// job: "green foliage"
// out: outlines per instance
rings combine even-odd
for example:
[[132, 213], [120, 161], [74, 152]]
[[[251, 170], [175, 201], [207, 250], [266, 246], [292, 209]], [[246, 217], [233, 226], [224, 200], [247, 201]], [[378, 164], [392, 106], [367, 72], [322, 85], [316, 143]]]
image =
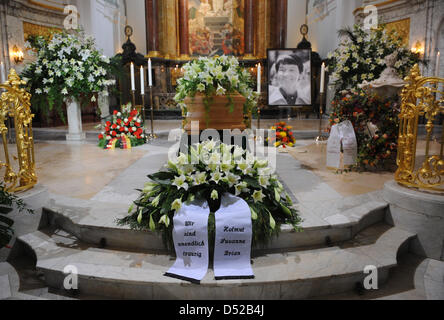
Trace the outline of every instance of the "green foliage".
[[8, 244], [14, 235], [14, 231], [12, 227], [14, 223], [13, 220], [5, 216], [13, 211], [14, 204], [19, 212], [27, 211], [32, 214], [34, 210], [27, 209], [23, 201], [14, 195], [7, 192], [4, 185], [0, 182], [0, 248], [2, 248]]
[[[389, 99], [383, 99], [370, 92], [359, 90], [345, 90], [340, 92], [336, 98], [332, 103], [333, 109], [330, 120], [330, 124], [333, 125], [347, 120], [351, 121], [355, 130], [358, 146], [358, 169], [365, 169], [369, 167], [384, 169], [388, 166], [394, 164], [396, 158], [398, 134], [399, 134], [399, 104], [397, 101], [397, 97]], [[373, 124], [378, 129], [374, 133], [370, 128]]]

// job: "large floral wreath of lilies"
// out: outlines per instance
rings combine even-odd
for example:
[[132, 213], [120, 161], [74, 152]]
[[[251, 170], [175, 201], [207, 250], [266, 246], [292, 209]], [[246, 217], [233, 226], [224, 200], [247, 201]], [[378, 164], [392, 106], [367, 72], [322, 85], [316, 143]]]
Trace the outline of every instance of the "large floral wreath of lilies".
[[[177, 159], [168, 162], [164, 170], [148, 176], [151, 181], [146, 184], [139, 197], [134, 203], [129, 210], [130, 215], [117, 221], [121, 225], [129, 225], [132, 229], [158, 231], [163, 233], [165, 243], [172, 249], [173, 216], [179, 211], [183, 204], [191, 202], [195, 199], [207, 201], [213, 214], [220, 206], [220, 200], [223, 194], [229, 193], [241, 198], [247, 202], [250, 207], [253, 226], [253, 245], [267, 242], [279, 233], [281, 224], [290, 224], [298, 231], [301, 220], [290, 198], [276, 175], [272, 171], [267, 160], [257, 158], [251, 153], [239, 147], [215, 142], [210, 140], [191, 146], [189, 154], [180, 153]], [[209, 232], [210, 239], [214, 239], [214, 224], [210, 218]]]

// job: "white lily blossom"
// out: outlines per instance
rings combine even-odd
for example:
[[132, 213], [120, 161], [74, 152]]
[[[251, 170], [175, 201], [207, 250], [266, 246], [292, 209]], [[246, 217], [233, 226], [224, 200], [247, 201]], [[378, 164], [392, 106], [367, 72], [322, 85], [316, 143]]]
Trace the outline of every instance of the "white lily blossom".
[[176, 177], [175, 178], [172, 184], [172, 185], [177, 187], [180, 191], [180, 189], [188, 190], [188, 184], [186, 182], [186, 177], [184, 175], [180, 175], [182, 176]]

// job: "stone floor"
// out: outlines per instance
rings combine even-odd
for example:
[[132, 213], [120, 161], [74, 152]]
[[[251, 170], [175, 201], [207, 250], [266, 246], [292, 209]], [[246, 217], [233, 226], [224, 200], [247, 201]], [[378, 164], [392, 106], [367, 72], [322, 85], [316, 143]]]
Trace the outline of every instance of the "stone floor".
[[[147, 145], [129, 150], [115, 150], [111, 151], [98, 149], [95, 144], [89, 143], [78, 145], [59, 142], [37, 142], [35, 146], [36, 168], [39, 182], [46, 186], [51, 192], [76, 198], [89, 199], [94, 197], [98, 192], [126, 169], [143, 157], [149, 155], [154, 152], [155, 146]], [[296, 147], [289, 151], [290, 155], [301, 161], [304, 168], [318, 176], [329, 186], [343, 196], [358, 195], [382, 189], [385, 182], [393, 179], [393, 173], [384, 172], [376, 173], [347, 173], [339, 174], [325, 167], [326, 144], [316, 145], [313, 140], [299, 140]], [[154, 145], [170, 145], [164, 141], [159, 141]]]
[[[261, 129], [269, 128], [277, 123], [277, 122], [284, 121], [295, 130], [318, 130], [319, 128], [320, 121], [316, 119], [283, 119], [279, 120], [267, 119], [261, 119], [259, 125]], [[154, 127], [155, 131], [166, 131], [177, 128], [181, 127], [183, 121], [179, 120], [158, 120], [154, 122]], [[100, 123], [87, 123], [83, 125], [83, 131], [97, 131]], [[68, 125], [53, 128], [53, 130], [68, 130]], [[257, 128], [258, 124], [257, 119], [254, 119], [252, 123], [253, 129]], [[323, 120], [322, 125], [322, 129], [326, 128], [328, 124], [328, 120]], [[150, 128], [150, 122], [146, 121], [146, 128]]]
[[[44, 185], [50, 193], [66, 197], [104, 202], [115, 202], [120, 200], [125, 203], [129, 202], [137, 196], [136, 186], [147, 180], [146, 175], [159, 169], [160, 165], [164, 160], [165, 151], [172, 144], [163, 137], [151, 143], [131, 150], [116, 150], [110, 151], [98, 149], [93, 138], [82, 144], [69, 144], [63, 141], [38, 140], [35, 144], [36, 167], [39, 184]], [[313, 138], [305, 139], [303, 134], [309, 132], [315, 138], [319, 125], [319, 120], [285, 120], [302, 134], [295, 148], [286, 150], [284, 154], [278, 154], [282, 166], [281, 173], [285, 175], [285, 170], [294, 171], [294, 168], [284, 168], [288, 157], [292, 157], [300, 162], [298, 181], [304, 180], [304, 186], [290, 186], [302, 207], [311, 208], [313, 203], [326, 202], [332, 203], [336, 200], [346, 197], [358, 196], [380, 191], [386, 181], [393, 180], [393, 173], [388, 172], [360, 173], [353, 172], [340, 174], [325, 167], [326, 143], [316, 144]], [[409, 255], [403, 259], [386, 286], [377, 292], [369, 293], [362, 297], [352, 293], [324, 298], [331, 299], [444, 299], [442, 284], [444, 268], [444, 264], [435, 260], [425, 259], [413, 255]], [[17, 265], [20, 274], [22, 294], [29, 294], [35, 297], [58, 299], [57, 295], [52, 296], [41, 282], [33, 276], [26, 277], [28, 265]], [[0, 264], [0, 299], [8, 297], [8, 293], [14, 291], [17, 284], [17, 278], [10, 265]], [[180, 126], [180, 121], [155, 121], [156, 132], [167, 133]], [[19, 234], [24, 234], [27, 228], [35, 228], [38, 221], [33, 221], [30, 227], [27, 216], [15, 216]], [[338, 219], [338, 216], [326, 216], [326, 212], [319, 212], [315, 219]], [[97, 133], [96, 123], [83, 126], [85, 131]], [[274, 124], [277, 120], [264, 120], [260, 122], [263, 129]], [[49, 136], [65, 131], [65, 127], [47, 130]], [[19, 224], [25, 224], [27, 227], [20, 228]], [[125, 186], [134, 186], [129, 191]], [[5, 257], [4, 250], [0, 257]], [[4, 152], [0, 150], [0, 158]]]

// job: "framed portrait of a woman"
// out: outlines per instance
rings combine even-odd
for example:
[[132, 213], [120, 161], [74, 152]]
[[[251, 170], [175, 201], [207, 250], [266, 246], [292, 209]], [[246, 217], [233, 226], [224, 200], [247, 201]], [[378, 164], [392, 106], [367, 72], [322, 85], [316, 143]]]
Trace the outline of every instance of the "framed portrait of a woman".
[[269, 78], [268, 89], [268, 106], [305, 106], [312, 105], [311, 74], [311, 50], [303, 49], [268, 49], [268, 74]]

